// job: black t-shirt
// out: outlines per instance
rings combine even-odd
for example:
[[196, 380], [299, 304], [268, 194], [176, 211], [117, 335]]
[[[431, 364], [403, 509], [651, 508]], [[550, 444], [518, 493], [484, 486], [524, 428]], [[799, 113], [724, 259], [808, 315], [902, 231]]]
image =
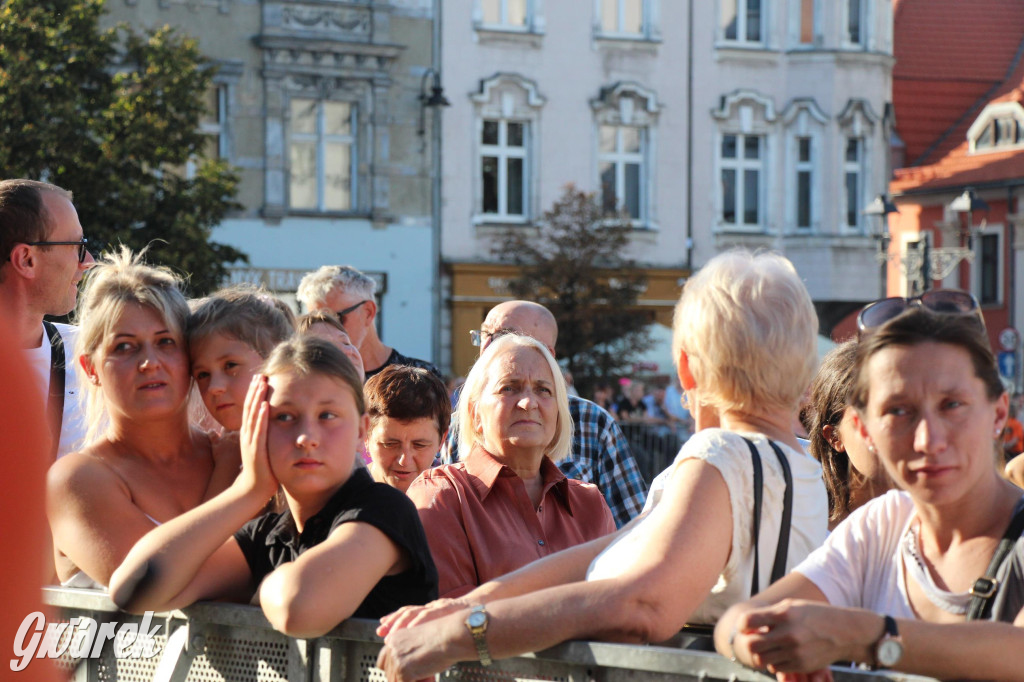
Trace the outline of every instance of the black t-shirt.
[[380, 372], [385, 368], [391, 365], [396, 365], [409, 366], [424, 369], [429, 371], [439, 378], [444, 379], [438, 368], [430, 362], [402, 355], [396, 349], [392, 349], [391, 353], [383, 365], [372, 370], [366, 370], [365, 375], [367, 380]]
[[642, 402], [634, 403], [627, 397], [622, 397], [615, 405], [615, 410], [621, 418], [632, 419], [642, 419], [646, 414], [646, 408]]
[[298, 534], [290, 511], [266, 514], [249, 522], [234, 535], [252, 573], [254, 585], [258, 585], [266, 575], [282, 564], [293, 561], [305, 551], [324, 541], [334, 529], [347, 522], [363, 522], [378, 528], [410, 556], [411, 569], [396, 575], [382, 577], [352, 615], [358, 618], [379, 618], [403, 606], [424, 604], [438, 597], [438, 577], [417, 510], [405, 494], [386, 484], [374, 482], [368, 471], [361, 468], [354, 471], [349, 479], [329, 500], [322, 510], [308, 520], [302, 533]]

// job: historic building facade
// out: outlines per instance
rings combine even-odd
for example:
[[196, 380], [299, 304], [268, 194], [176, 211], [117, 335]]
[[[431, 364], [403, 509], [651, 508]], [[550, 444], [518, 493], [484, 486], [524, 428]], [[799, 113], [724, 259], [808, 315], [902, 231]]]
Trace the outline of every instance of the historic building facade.
[[250, 266], [234, 270], [234, 280], [260, 282], [285, 299], [292, 297], [301, 275], [324, 264], [351, 264], [378, 279], [382, 339], [413, 357], [435, 357], [432, 313], [437, 296], [431, 285], [434, 270], [432, 168], [436, 150], [423, 130], [421, 86], [433, 63], [434, 14], [431, 0], [367, 0], [352, 2], [325, 0], [108, 0], [109, 20], [140, 26], [171, 25], [198, 39], [200, 49], [217, 66], [216, 87], [210, 94], [210, 115], [200, 126], [211, 138], [210, 148], [242, 171], [238, 199], [244, 208], [215, 228], [214, 239], [237, 247], [249, 255]]

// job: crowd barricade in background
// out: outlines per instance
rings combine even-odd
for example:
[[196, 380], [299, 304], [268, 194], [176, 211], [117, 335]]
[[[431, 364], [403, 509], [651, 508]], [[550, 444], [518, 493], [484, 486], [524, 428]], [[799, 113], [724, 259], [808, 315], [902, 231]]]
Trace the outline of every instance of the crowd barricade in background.
[[[95, 622], [99, 632], [110, 634], [110, 639], [87, 653], [97, 653], [76, 658], [70, 655], [88, 649], [89, 642], [67, 646], [58, 664], [74, 681], [239, 682], [385, 682], [382, 672], [374, 666], [382, 642], [374, 633], [375, 621], [350, 619], [324, 637], [308, 640], [292, 639], [273, 630], [258, 607], [217, 603], [201, 603], [183, 610], [144, 617], [119, 612], [103, 592], [45, 587], [44, 602], [52, 606], [47, 618], [55, 623], [72, 623], [78, 631], [83, 622]], [[437, 678], [462, 682], [511, 682], [521, 680], [552, 682], [673, 682], [677, 681], [728, 682], [775, 680], [770, 676], [744, 667], [716, 654], [673, 647], [617, 644], [572, 641], [538, 653], [500, 661], [486, 668], [477, 663], [459, 664]], [[923, 682], [931, 678], [833, 668], [835, 682], [882, 681]], [[56, 647], [62, 649], [72, 629], [66, 627]], [[683, 635], [678, 641], [694, 639]]]
[[649, 486], [653, 478], [670, 465], [690, 434], [684, 427], [668, 424], [653, 423], [643, 420], [624, 420], [618, 422], [619, 426], [628, 442], [633, 456], [641, 473]]

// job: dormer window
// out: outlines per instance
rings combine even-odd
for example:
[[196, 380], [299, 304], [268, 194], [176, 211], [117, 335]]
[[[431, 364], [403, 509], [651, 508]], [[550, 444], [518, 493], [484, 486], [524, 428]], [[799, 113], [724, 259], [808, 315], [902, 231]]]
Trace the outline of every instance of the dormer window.
[[1018, 102], [1005, 102], [991, 105], [985, 109], [968, 131], [970, 153], [978, 153], [1024, 147], [1024, 108]]

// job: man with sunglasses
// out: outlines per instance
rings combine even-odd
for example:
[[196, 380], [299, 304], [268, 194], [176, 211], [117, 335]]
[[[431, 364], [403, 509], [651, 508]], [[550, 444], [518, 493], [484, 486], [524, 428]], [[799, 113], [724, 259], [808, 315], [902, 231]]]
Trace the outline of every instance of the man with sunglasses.
[[[569, 410], [574, 423], [573, 442], [570, 454], [557, 465], [568, 477], [596, 485], [604, 496], [619, 528], [643, 510], [646, 493], [646, 486], [625, 437], [613, 417], [597, 403], [569, 394]], [[481, 355], [493, 339], [508, 333], [517, 333], [530, 336], [545, 345], [554, 357], [558, 331], [557, 322], [551, 312], [542, 305], [528, 301], [508, 301], [491, 308], [480, 329], [470, 331], [473, 343], [480, 347]], [[451, 430], [440, 459], [445, 464], [458, 461], [457, 440]]]
[[78, 285], [84, 273], [94, 262], [87, 245], [70, 192], [48, 183], [22, 179], [0, 180], [0, 311], [5, 333], [25, 349], [46, 396], [47, 417], [54, 440], [54, 453], [58, 457], [77, 448], [84, 433], [84, 409], [80, 403], [76, 374], [73, 370], [76, 327], [44, 321], [44, 316], [65, 316], [75, 307]]
[[426, 361], [402, 355], [397, 350], [382, 343], [379, 338], [375, 323], [378, 308], [375, 299], [377, 281], [351, 266], [326, 265], [313, 272], [306, 274], [300, 282], [296, 294], [297, 299], [309, 312], [324, 309], [335, 313], [362, 357], [367, 380], [391, 364], [423, 368], [444, 379], [437, 367]]

